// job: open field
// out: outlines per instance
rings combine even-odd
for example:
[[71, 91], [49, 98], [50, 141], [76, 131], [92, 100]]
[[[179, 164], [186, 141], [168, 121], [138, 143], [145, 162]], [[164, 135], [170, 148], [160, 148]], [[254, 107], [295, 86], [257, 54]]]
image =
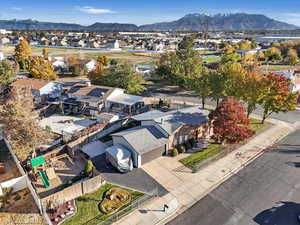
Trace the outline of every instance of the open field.
[[[110, 51], [92, 50], [70, 49], [52, 48], [48, 48], [49, 55], [52, 56], [57, 56], [78, 55], [79, 57], [86, 58], [94, 58], [100, 55], [105, 56], [109, 57], [107, 58], [114, 59], [123, 61], [127, 61], [130, 63], [148, 64], [150, 65], [154, 64], [156, 59], [158, 55], [157, 54], [155, 55], [151, 53], [141, 53], [122, 51], [117, 52], [119, 51], [114, 52]], [[0, 46], [0, 51], [2, 51], [7, 55], [13, 55], [15, 46]], [[32, 47], [32, 54], [35, 55], [42, 55], [42, 47]]]

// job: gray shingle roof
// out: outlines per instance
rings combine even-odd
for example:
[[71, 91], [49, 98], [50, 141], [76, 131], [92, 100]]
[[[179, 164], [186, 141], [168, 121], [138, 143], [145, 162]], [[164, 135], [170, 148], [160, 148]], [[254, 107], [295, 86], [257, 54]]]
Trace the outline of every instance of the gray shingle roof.
[[153, 120], [159, 124], [167, 133], [171, 135], [175, 130], [182, 126], [186, 125], [195, 126], [199, 125], [208, 121], [208, 117], [209, 111], [203, 109], [198, 106], [194, 106], [196, 107], [189, 107], [163, 113], [159, 111], [152, 111], [142, 114], [138, 115], [132, 118], [140, 121], [147, 120]]
[[112, 134], [112, 136], [120, 136], [124, 138], [135, 150], [141, 154], [143, 154], [162, 146], [164, 146], [168, 141], [168, 139], [154, 126], [140, 126], [134, 128], [123, 131], [118, 133]]

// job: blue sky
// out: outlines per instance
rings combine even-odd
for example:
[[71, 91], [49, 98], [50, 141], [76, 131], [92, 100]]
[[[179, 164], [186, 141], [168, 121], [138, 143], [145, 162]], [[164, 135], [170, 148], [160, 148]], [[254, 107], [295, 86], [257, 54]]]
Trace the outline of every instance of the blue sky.
[[0, 19], [26, 19], [30, 18], [42, 21], [61, 22], [69, 22], [87, 25], [97, 22], [114, 22], [142, 24], [175, 20], [189, 13], [208, 13], [212, 14], [221, 13], [233, 13], [240, 12], [264, 14], [275, 19], [295, 24], [300, 26], [300, 0], [207, 0], [116, 0], [46, 0], [1, 0], [0, 15]]

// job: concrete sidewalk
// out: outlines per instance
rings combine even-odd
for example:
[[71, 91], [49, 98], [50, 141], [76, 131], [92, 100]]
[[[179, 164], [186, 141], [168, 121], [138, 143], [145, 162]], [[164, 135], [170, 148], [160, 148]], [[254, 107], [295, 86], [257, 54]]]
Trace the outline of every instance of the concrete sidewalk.
[[[143, 166], [143, 169], [169, 191], [170, 193], [161, 198], [157, 198], [153, 200], [140, 209], [133, 212], [114, 224], [133, 225], [142, 224], [144, 225], [163, 224], [175, 217], [201, 199], [215, 188], [261, 155], [265, 149], [269, 147], [293, 131], [297, 128], [296, 124], [291, 124], [271, 119], [267, 120], [275, 125], [274, 126], [250, 140], [248, 143], [235, 150], [224, 157], [210, 164], [196, 173], [192, 173], [191, 170], [183, 166], [178, 160], [188, 155], [182, 154], [175, 158], [169, 157], [161, 157]], [[169, 209], [165, 212], [162, 211], [164, 204], [169, 204]]]

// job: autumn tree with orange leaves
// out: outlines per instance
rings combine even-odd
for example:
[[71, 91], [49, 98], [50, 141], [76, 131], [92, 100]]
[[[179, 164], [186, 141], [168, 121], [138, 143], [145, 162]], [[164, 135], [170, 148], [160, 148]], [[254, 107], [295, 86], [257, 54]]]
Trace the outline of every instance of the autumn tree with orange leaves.
[[297, 103], [298, 93], [292, 93], [290, 89], [291, 81], [283, 75], [273, 74], [275, 73], [270, 73], [266, 75], [264, 80], [265, 84], [264, 93], [262, 97], [259, 101], [260, 106], [264, 109], [262, 123], [273, 113], [286, 112], [295, 110]]
[[224, 144], [225, 142], [231, 144], [240, 142], [253, 135], [254, 131], [248, 128], [249, 122], [250, 122], [246, 115], [246, 111], [242, 104], [233, 97], [228, 97], [223, 100], [218, 106], [215, 111], [211, 112], [209, 116], [212, 121], [213, 128], [214, 134], [213, 138], [218, 141]]

